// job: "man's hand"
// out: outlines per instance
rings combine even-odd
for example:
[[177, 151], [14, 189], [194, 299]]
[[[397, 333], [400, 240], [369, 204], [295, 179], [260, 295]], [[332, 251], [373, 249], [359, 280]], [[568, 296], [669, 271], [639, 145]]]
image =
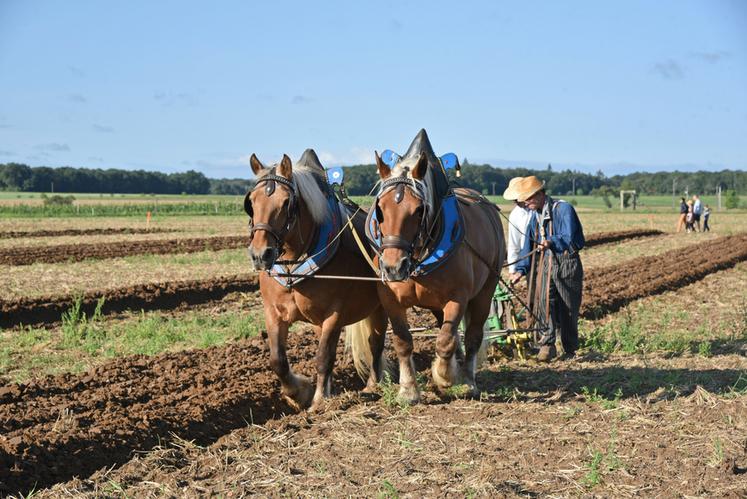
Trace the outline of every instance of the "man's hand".
[[550, 241], [546, 240], [543, 240], [537, 244], [537, 248], [542, 250], [540, 251], [542, 251], [546, 250], [550, 248]]
[[514, 272], [514, 273], [509, 274], [509, 278], [512, 285], [516, 284], [520, 281], [523, 276], [524, 275], [518, 272]]

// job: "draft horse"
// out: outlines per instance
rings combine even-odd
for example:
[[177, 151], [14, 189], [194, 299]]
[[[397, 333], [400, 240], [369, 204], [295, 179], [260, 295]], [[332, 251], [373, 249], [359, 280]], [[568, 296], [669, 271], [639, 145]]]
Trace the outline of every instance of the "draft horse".
[[[374, 390], [383, 370], [383, 353], [387, 319], [378, 299], [376, 281], [330, 280], [314, 279], [313, 274], [322, 267], [325, 276], [352, 276], [375, 277], [375, 273], [364, 258], [349, 229], [342, 230], [350, 216], [357, 231], [362, 234], [365, 218], [365, 211], [350, 215], [338, 201], [327, 180], [325, 172], [313, 150], [307, 149], [297, 163], [293, 164], [286, 154], [278, 164], [267, 169], [253, 153], [250, 159], [251, 167], [257, 178], [255, 186], [245, 197], [245, 210], [250, 218], [250, 236], [249, 255], [255, 269], [260, 271], [259, 284], [263, 303], [270, 354], [270, 366], [281, 381], [281, 394], [296, 409], [320, 410], [330, 393], [337, 344], [343, 327], [349, 325], [346, 334], [355, 338], [354, 360], [359, 373], [366, 371], [368, 375], [366, 390]], [[289, 328], [296, 320], [312, 324], [319, 340], [316, 362], [317, 377], [315, 390], [311, 379], [293, 372], [285, 352]]]
[[[432, 367], [432, 377], [439, 390], [463, 383], [471, 396], [479, 395], [475, 380], [476, 358], [482, 342], [484, 324], [489, 314], [491, 301], [506, 254], [502, 225], [497, 207], [474, 190], [450, 188], [443, 168], [433, 152], [425, 130], [421, 130], [405, 155], [397, 160], [392, 168], [375, 152], [381, 184], [370, 216], [376, 216], [374, 239], [379, 240], [378, 261], [385, 285], [379, 286], [379, 297], [392, 324], [394, 345], [399, 361], [399, 396], [412, 403], [417, 403], [420, 396], [412, 357], [413, 343], [406, 315], [407, 308], [417, 306], [443, 312], [443, 320], [436, 341], [436, 354]], [[457, 196], [450, 201], [458, 207], [463, 230], [461, 242], [455, 243], [449, 257], [428, 273], [419, 272], [420, 264], [434, 252], [434, 234], [438, 234], [445, 215], [443, 208], [449, 196]], [[461, 351], [458, 326], [463, 317], [466, 323], [465, 352]], [[457, 362], [457, 355], [463, 355], [463, 362]], [[456, 224], [451, 230], [458, 231]]]

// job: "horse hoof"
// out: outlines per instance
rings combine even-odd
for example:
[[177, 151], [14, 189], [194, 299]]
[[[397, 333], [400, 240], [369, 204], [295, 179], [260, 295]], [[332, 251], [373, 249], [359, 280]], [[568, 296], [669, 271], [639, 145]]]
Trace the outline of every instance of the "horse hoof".
[[401, 386], [398, 394], [398, 398], [406, 402], [411, 405], [415, 405], [419, 403], [420, 399], [420, 394], [416, 386], [408, 386], [410, 387]]
[[374, 381], [369, 379], [366, 386], [363, 388], [362, 393], [371, 394], [378, 393], [379, 389], [378, 383]]
[[324, 411], [325, 403], [324, 398], [317, 399], [316, 396], [308, 410], [309, 413], [320, 413]]
[[447, 361], [437, 356], [432, 363], [432, 374], [433, 382], [439, 390], [446, 390], [458, 383], [455, 374], [457, 372], [454, 357]]
[[314, 395], [314, 386], [310, 378], [295, 374], [291, 386], [282, 390], [282, 394], [291, 407], [295, 410], [299, 412], [309, 407], [312, 402]]
[[465, 385], [466, 389], [466, 393], [465, 397], [471, 399], [479, 399], [481, 395], [480, 391], [475, 384], [471, 383], [469, 383]]

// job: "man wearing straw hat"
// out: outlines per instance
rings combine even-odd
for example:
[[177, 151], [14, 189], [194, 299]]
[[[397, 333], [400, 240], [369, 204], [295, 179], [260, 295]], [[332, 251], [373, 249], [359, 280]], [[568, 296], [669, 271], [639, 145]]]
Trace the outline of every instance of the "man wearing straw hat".
[[[545, 184], [532, 175], [517, 181], [515, 188], [516, 200], [538, 214], [538, 219], [531, 223], [521, 251], [522, 257], [538, 249], [538, 261], [536, 267], [536, 298], [532, 301], [540, 308], [536, 312], [546, 317], [550, 330], [540, 338], [540, 350], [537, 360], [548, 363], [558, 354], [555, 346], [556, 334], [559, 330], [566, 359], [573, 358], [578, 347], [578, 318], [582, 293], [583, 269], [578, 252], [584, 247], [585, 241], [581, 224], [573, 206], [564, 201], [554, 200], [545, 193]], [[531, 264], [529, 257], [517, 262], [515, 272], [509, 275], [513, 285], [530, 272]]]
[[516, 177], [510, 180], [508, 187], [502, 195], [506, 200], [513, 201], [515, 205], [510, 214], [508, 220], [509, 224], [508, 229], [507, 254], [508, 270], [510, 274], [516, 272], [516, 264], [523, 246], [526, 238], [527, 228], [532, 220], [536, 217], [536, 212], [528, 210], [523, 203], [517, 200], [518, 195], [517, 188], [523, 177]]

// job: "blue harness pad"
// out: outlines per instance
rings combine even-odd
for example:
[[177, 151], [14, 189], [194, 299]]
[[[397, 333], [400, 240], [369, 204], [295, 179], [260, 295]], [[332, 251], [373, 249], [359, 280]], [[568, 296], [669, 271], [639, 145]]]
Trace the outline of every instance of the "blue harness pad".
[[[443, 199], [441, 210], [442, 223], [437, 242], [426, 256], [417, 266], [411, 275], [414, 277], [427, 275], [448, 260], [464, 239], [464, 223], [457, 198], [453, 193]], [[374, 209], [369, 220], [368, 232], [372, 241], [377, 247], [381, 247], [381, 234], [376, 228], [378, 224], [375, 211]]]
[[[339, 205], [335, 196], [330, 195], [327, 199], [331, 214], [330, 218], [316, 230], [316, 239], [308, 252], [309, 256], [304, 260], [291, 269], [285, 266], [275, 264], [272, 269], [273, 276], [276, 281], [282, 285], [289, 288], [299, 283], [308, 277], [312, 276], [332, 259], [339, 247], [340, 237], [336, 238], [342, 228], [342, 219], [340, 210], [344, 208]], [[286, 276], [290, 273], [293, 277]]]

